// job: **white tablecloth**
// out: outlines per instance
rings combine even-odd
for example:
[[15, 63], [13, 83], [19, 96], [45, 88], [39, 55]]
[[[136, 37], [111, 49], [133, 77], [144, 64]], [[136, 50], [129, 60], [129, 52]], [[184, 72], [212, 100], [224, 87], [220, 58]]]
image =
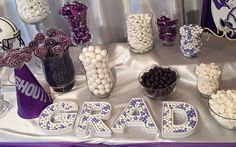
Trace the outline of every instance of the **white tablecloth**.
[[[202, 62], [208, 63], [210, 62], [214, 62], [220, 65], [223, 69], [222, 89], [236, 89], [236, 46], [235, 42], [231, 42], [224, 39], [213, 38], [208, 42], [204, 42], [200, 57], [192, 59], [188, 59], [183, 56], [178, 45], [169, 48], [159, 46], [157, 42], [155, 47], [151, 52], [142, 55], [138, 55], [130, 52], [127, 43], [119, 43], [104, 45], [105, 47], [109, 49], [109, 56], [110, 64], [116, 74], [116, 84], [110, 96], [105, 99], [99, 99], [92, 95], [86, 85], [84, 76], [82, 74], [76, 55], [79, 51], [79, 47], [72, 47], [71, 52], [78, 75], [76, 76], [77, 84], [75, 88], [70, 92], [62, 94], [51, 93], [54, 97], [54, 102], [69, 100], [76, 102], [81, 109], [83, 102], [92, 101], [104, 101], [112, 104], [112, 113], [111, 117], [108, 121], [104, 122], [110, 127], [125, 107], [131, 98], [138, 97], [144, 98], [150, 110], [159, 129], [161, 129], [161, 105], [164, 100], [155, 100], [147, 98], [143, 93], [142, 89], [137, 79], [141, 70], [150, 65], [155, 64], [170, 66], [177, 69], [181, 77], [174, 93], [170, 98], [164, 101], [183, 101], [191, 104], [198, 110], [199, 116], [199, 124], [195, 133], [188, 137], [177, 139], [162, 139], [161, 134], [153, 135], [148, 135], [140, 129], [129, 129], [123, 134], [113, 134], [112, 137], [104, 138], [95, 137], [79, 138], [72, 132], [69, 134], [57, 136], [49, 136], [41, 131], [38, 126], [37, 119], [29, 120], [20, 118], [17, 114], [17, 104], [14, 86], [7, 86], [3, 87], [2, 91], [6, 100], [10, 102], [13, 106], [8, 114], [4, 118], [0, 119], [0, 142], [52, 142], [65, 141], [78, 142], [82, 141], [91, 142], [101, 142], [110, 144], [146, 142], [173, 141], [187, 142], [191, 141], [212, 142], [218, 142], [235, 141], [236, 131], [228, 130], [223, 128], [211, 117], [208, 109], [207, 100], [199, 96], [196, 87], [196, 78], [193, 72], [194, 67]], [[33, 67], [32, 69], [37, 77], [44, 87], [48, 87], [47, 83], [43, 80], [44, 78], [42, 74]]]

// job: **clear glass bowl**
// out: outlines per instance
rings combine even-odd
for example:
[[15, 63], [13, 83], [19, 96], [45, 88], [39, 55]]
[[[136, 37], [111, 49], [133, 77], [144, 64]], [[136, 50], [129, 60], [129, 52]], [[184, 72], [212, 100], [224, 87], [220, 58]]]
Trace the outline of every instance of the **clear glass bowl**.
[[214, 111], [211, 107], [209, 102], [210, 100], [209, 98], [208, 102], [208, 106], [211, 116], [217, 121], [219, 125], [227, 129], [236, 129], [236, 119], [227, 118], [222, 116], [221, 116]]
[[25, 23], [32, 24], [37, 23], [45, 19], [46, 19], [50, 12], [49, 7], [48, 1], [46, 0], [16, 0], [16, 4], [18, 12], [19, 15], [23, 22], [24, 21]]
[[[177, 71], [171, 67], [166, 66], [162, 66], [154, 65], [149, 67], [148, 67], [143, 70], [139, 75], [138, 79], [140, 84], [143, 88], [144, 90], [144, 94], [150, 98], [157, 99], [163, 99], [169, 97], [175, 90], [176, 84], [177, 86], [177, 82], [179, 79], [179, 75]], [[146, 87], [141, 84], [142, 82], [142, 78], [141, 78], [143, 74], [149, 71], [149, 70], [154, 68], [155, 67], [169, 68], [170, 70], [175, 72], [176, 74], [176, 78], [175, 82], [170, 85], [169, 86], [165, 88], [155, 89]]]

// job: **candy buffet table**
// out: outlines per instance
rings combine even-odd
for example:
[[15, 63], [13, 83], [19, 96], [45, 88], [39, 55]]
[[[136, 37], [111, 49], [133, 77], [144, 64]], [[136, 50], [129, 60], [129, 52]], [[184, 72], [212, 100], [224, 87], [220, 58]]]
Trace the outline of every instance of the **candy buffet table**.
[[[112, 71], [116, 73], [116, 84], [110, 96], [105, 99], [98, 99], [91, 94], [85, 83], [85, 78], [82, 74], [77, 57], [73, 55], [75, 67], [77, 70], [77, 85], [71, 92], [60, 94], [51, 92], [55, 102], [70, 100], [77, 103], [80, 109], [83, 103], [83, 102], [94, 101], [104, 101], [112, 104], [112, 114], [109, 120], [104, 122], [110, 127], [121, 113], [131, 98], [140, 97], [144, 99], [160, 131], [161, 128], [161, 122], [162, 100], [155, 100], [147, 98], [143, 93], [142, 88], [137, 79], [139, 74], [144, 68], [153, 64], [157, 64], [166, 66], [170, 66], [176, 69], [180, 75], [180, 79], [177, 85], [176, 90], [170, 98], [163, 100], [166, 101], [180, 101], [192, 104], [198, 111], [199, 117], [199, 121], [197, 129], [195, 133], [188, 137], [176, 139], [163, 139], [160, 134], [154, 135], [148, 135], [140, 129], [133, 129], [131, 128], [123, 134], [113, 134], [112, 137], [107, 138], [91, 137], [82, 138], [75, 136], [74, 132], [65, 135], [55, 136], [48, 136], [39, 129], [37, 119], [29, 120], [20, 118], [17, 114], [17, 106], [14, 86], [4, 86], [2, 91], [6, 100], [10, 102], [13, 106], [8, 114], [0, 120], [0, 141], [3, 144], [7, 142], [14, 142], [29, 143], [42, 142], [46, 143], [51, 142], [71, 142], [70, 145], [76, 142], [114, 144], [148, 143], [156, 143], [156, 145], [161, 144], [160, 142], [203, 142], [209, 142], [213, 143], [218, 142], [236, 142], [236, 131], [224, 129], [211, 117], [208, 108], [208, 100], [200, 97], [196, 87], [196, 78], [193, 72], [195, 66], [203, 62], [214, 62], [220, 65], [223, 69], [222, 90], [235, 89], [236, 74], [236, 46], [235, 42], [231, 42], [224, 39], [220, 39], [212, 37], [209, 42], [204, 42], [200, 57], [192, 59], [188, 59], [183, 56], [178, 46], [170, 47], [171, 48], [160, 47], [158, 43], [152, 51], [146, 54], [138, 55], [130, 52], [126, 43], [116, 43], [107, 45], [103, 45], [109, 50], [109, 56], [110, 66], [113, 66]], [[37, 71], [35, 75], [48, 91], [49, 89], [42, 74]], [[73, 47], [71, 49], [71, 54], [74, 55], [78, 54], [79, 48]], [[34, 66], [32, 69], [35, 70]]]

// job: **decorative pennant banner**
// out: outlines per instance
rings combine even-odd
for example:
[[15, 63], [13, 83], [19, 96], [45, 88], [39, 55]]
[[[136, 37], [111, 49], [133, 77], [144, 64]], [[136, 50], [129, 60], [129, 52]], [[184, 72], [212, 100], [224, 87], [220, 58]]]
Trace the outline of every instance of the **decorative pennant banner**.
[[232, 0], [204, 0], [203, 2], [202, 15], [201, 22], [201, 26], [206, 30], [210, 32], [218, 37], [225, 37], [230, 40], [236, 40], [236, 1]]

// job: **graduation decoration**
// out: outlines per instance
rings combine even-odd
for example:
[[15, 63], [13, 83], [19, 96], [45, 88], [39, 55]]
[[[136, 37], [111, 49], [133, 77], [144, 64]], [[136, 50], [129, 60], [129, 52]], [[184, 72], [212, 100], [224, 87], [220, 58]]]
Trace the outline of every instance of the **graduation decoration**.
[[236, 40], [236, 1], [232, 0], [207, 0], [203, 1], [203, 7], [202, 12], [201, 25], [204, 29], [218, 37], [225, 37], [230, 40]]

